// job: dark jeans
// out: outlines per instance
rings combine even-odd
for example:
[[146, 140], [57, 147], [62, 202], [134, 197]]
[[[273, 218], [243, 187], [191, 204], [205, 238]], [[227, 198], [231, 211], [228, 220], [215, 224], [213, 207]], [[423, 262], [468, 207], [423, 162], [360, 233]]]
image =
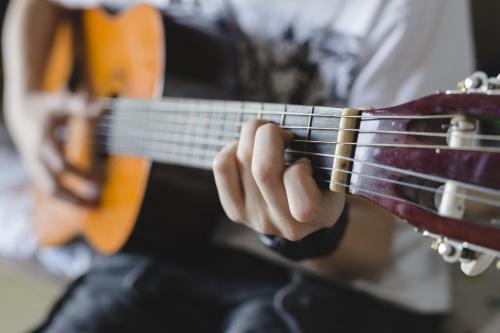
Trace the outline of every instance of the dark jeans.
[[75, 332], [109, 333], [120, 332], [229, 332], [233, 333], [262, 332], [385, 332], [437, 332], [443, 316], [426, 316], [410, 312], [341, 285], [334, 284], [300, 272], [288, 270], [246, 253], [215, 247], [210, 247], [176, 260], [156, 260], [141, 255], [121, 254], [107, 257], [101, 256], [96, 258], [90, 271], [74, 282], [54, 308], [46, 321], [36, 332], [70, 333]]

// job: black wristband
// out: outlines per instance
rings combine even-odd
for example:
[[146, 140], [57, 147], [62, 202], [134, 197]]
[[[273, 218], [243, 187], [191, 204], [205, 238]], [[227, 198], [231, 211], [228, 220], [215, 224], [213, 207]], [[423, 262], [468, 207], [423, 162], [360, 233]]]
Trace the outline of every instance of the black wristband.
[[338, 247], [345, 233], [349, 221], [348, 212], [349, 210], [346, 202], [342, 213], [337, 221], [332, 227], [321, 229], [309, 235], [298, 241], [290, 241], [281, 237], [257, 233], [260, 241], [267, 247], [287, 258], [296, 261], [327, 256], [334, 252]]

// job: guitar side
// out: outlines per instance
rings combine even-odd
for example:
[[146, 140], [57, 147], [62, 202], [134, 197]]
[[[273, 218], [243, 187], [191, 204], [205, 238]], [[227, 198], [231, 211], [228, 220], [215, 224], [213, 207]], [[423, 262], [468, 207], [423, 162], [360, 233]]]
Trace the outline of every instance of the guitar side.
[[[164, 78], [165, 57], [164, 30], [161, 14], [151, 7], [142, 5], [114, 16], [99, 8], [82, 11], [80, 32], [84, 65], [84, 74], [89, 92], [92, 97], [122, 96], [145, 99], [153, 99], [161, 96]], [[54, 246], [63, 244], [81, 232], [96, 249], [103, 253], [112, 253], [118, 251], [127, 240], [134, 227], [142, 202], [149, 174], [150, 162], [144, 159], [118, 156], [113, 156], [106, 159], [106, 179], [99, 204], [96, 208], [84, 208], [68, 202], [48, 196], [36, 190], [36, 228], [39, 239], [43, 245]], [[49, 56], [42, 88], [48, 92], [54, 92], [65, 88], [70, 78], [74, 62], [74, 26], [66, 21], [60, 23], [53, 41], [53, 46]], [[88, 171], [92, 164], [93, 131], [89, 121], [82, 119], [70, 119], [68, 126], [68, 140], [65, 149], [65, 156], [68, 162], [83, 171]]]

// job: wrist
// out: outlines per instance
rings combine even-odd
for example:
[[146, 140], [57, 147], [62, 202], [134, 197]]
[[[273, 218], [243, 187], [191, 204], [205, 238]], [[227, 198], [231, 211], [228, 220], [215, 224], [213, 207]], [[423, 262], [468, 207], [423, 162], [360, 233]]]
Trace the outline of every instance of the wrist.
[[312, 233], [298, 241], [290, 241], [282, 237], [262, 234], [257, 234], [260, 241], [267, 247], [271, 249], [275, 252], [288, 259], [296, 261], [325, 257], [333, 253], [338, 248], [347, 228], [349, 220], [349, 210], [347, 202], [342, 212], [335, 224], [332, 227], [324, 228]]

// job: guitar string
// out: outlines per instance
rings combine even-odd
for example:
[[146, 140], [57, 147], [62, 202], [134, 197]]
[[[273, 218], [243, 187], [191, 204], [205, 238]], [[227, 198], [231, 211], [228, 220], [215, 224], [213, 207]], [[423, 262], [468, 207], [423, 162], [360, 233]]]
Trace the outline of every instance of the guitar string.
[[[207, 134], [209, 134], [208, 132]], [[202, 133], [201, 135], [203, 135]], [[229, 143], [228, 141], [227, 143]], [[186, 133], [187, 133], [187, 132], [186, 131]]]
[[[342, 131], [345, 131], [361, 133], [382, 134], [387, 135], [403, 135], [427, 137], [433, 137], [446, 138], [450, 136], [448, 133], [434, 132], [404, 131], [380, 130], [342, 129]], [[471, 134], [463, 133], [454, 133], [455, 136], [466, 139], [472, 139], [488, 141], [500, 141], [500, 135]], [[279, 127], [286, 129], [328, 131], [339, 131], [341, 129], [337, 127], [321, 127], [313, 126], [285, 125]], [[126, 118], [122, 116], [110, 115], [105, 115], [102, 117], [111, 123], [115, 120], [120, 122], [123, 121], [128, 121], [132, 123], [134, 127], [139, 128], [137, 123], [143, 121], [143, 119], [141, 119], [144, 115], [138, 118]], [[168, 124], [172, 122], [165, 121], [164, 115], [161, 119], [156, 119], [156, 123], [161, 123]], [[223, 123], [216, 121], [209, 123], [216, 126], [221, 125], [227, 125], [227, 121]], [[149, 129], [150, 123], [143, 124], [146, 129]], [[178, 122], [178, 124], [193, 124], [188, 122]], [[293, 113], [286, 113], [286, 116], [293, 116]], [[183, 113], [193, 113], [188, 110]], [[197, 118], [197, 120], [201, 120], [204, 118]], [[138, 115], [141, 112], [137, 111]], [[238, 116], [238, 113], [234, 114]], [[257, 115], [259, 113], [253, 113]]]
[[[294, 152], [306, 154], [314, 156], [320, 156], [332, 158], [338, 157], [348, 159], [345, 157], [337, 156], [332, 154], [328, 154], [316, 152], [296, 151]], [[417, 176], [422, 178], [427, 176], [427, 179], [437, 181], [444, 182], [452, 180], [443, 178], [438, 179], [434, 176], [422, 174], [416, 174], [418, 175], [413, 174], [413, 176]], [[221, 148], [233, 141], [222, 141], [216, 143]], [[170, 139], [165, 138], [157, 141], [160, 142], [181, 143], [176, 141], [174, 142]], [[123, 139], [124, 135], [130, 135], [130, 133], [124, 134], [122, 132], [121, 136]], [[202, 141], [206, 145], [211, 143], [208, 141]], [[148, 143], [152, 141], [140, 141], [143, 143]], [[366, 162], [357, 160], [358, 162], [367, 163], [372, 163], [370, 162]], [[384, 165], [375, 163], [373, 164], [382, 166]], [[192, 142], [186, 142], [187, 144], [194, 143]], [[183, 136], [186, 138], [191, 138], [188, 136]], [[393, 167], [387, 166], [388, 169]], [[406, 170], [404, 171], [411, 172], [410, 170]], [[395, 168], [399, 170], [405, 170], [401, 169]], [[137, 138], [136, 136], [131, 138]], [[101, 143], [105, 143], [107, 142], [99, 142]], [[196, 138], [198, 137], [193, 137]], [[287, 150], [290, 151], [292, 150]]]
[[[439, 212], [435, 209], [433, 209], [411, 201], [401, 198], [370, 190], [359, 187], [354, 186], [358, 191], [367, 193], [373, 195], [386, 198], [388, 199], [397, 201], [409, 204], [430, 212], [437, 214]], [[350, 190], [351, 186], [351, 185], [344, 184], [339, 182], [332, 182], [333, 184], [342, 186]]]
[[[428, 180], [430, 180], [441, 183], [445, 183], [449, 181], [453, 181], [459, 183], [459, 181], [436, 176], [429, 175], [421, 173], [377, 163], [369, 162], [331, 154], [322, 153], [291, 149], [285, 149], [286, 153], [300, 154], [325, 157], [332, 159], [336, 157], [361, 164], [370, 164], [371, 166], [409, 175]], [[183, 145], [195, 151], [198, 147], [193, 147], [193, 145], [207, 145], [217, 148], [213, 150], [205, 149], [210, 155], [207, 155], [213, 158], [220, 151], [219, 149], [224, 147], [229, 142], [219, 141], [221, 142], [205, 141], [197, 142], [193, 141], [189, 142], [180, 142], [173, 140], [165, 140], [161, 143], [166, 143]], [[497, 191], [493, 189], [488, 192], [488, 188], [485, 188], [478, 185], [467, 184], [462, 182], [464, 187], [470, 187], [469, 189], [489, 193], [495, 195], [500, 195], [500, 190]], [[106, 147], [114, 147], [116, 144], [102, 143]], [[152, 146], [145, 147], [140, 146], [139, 149], [147, 149]], [[122, 143], [120, 147], [127, 148]], [[161, 150], [166, 152], [165, 150]]]
[[[357, 175], [364, 178], [368, 178], [380, 181], [385, 182], [396, 184], [405, 187], [417, 189], [429, 192], [436, 194], [443, 194], [445, 189], [436, 189], [428, 186], [416, 184], [385, 178], [379, 177], [364, 173], [345, 170], [333, 168], [328, 168], [320, 167], [321, 169], [335, 171], [349, 174], [350, 175]], [[494, 200], [482, 197], [475, 195], [463, 193], [455, 193], [454, 196], [467, 200], [479, 203], [486, 203], [487, 206], [492, 206], [500, 208], [500, 200]]]
[[[420, 185], [376, 176], [364, 173], [350, 171], [333, 168], [314, 166], [311, 168], [346, 173], [352, 175], [359, 175], [360, 177], [374, 179], [386, 183], [391, 183], [399, 185], [403, 187], [417, 189], [437, 194], [443, 194], [444, 190], [440, 189], [436, 189], [428, 186]], [[200, 158], [203, 156], [207, 158], [200, 163], [207, 167], [211, 167], [211, 159], [215, 156], [218, 150], [194, 149], [189, 152], [182, 152], [178, 153], [189, 157]], [[500, 200], [494, 200], [470, 194], [456, 193], [454, 196], [475, 202], [485, 204], [486, 206], [490, 206], [500, 208]], [[152, 148], [145, 148], [149, 151], [168, 155], [176, 155], [176, 154], [162, 149]], [[323, 182], [331, 182], [331, 180], [319, 179], [314, 178], [316, 181]], [[293, 165], [289, 162], [285, 162], [286, 166]], [[209, 164], [204, 164], [205, 161]], [[117, 151], [120, 151], [119, 147]], [[128, 147], [123, 150], [126, 150]]]
[[[437, 190], [430, 187], [420, 185], [411, 183], [387, 179], [363, 173], [335, 169], [333, 168], [313, 166], [313, 168], [331, 171], [335, 170], [351, 174], [359, 175], [362, 177], [367, 177], [385, 182], [394, 183], [406, 187], [414, 188], [442, 194], [442, 190]], [[218, 150], [197, 149], [190, 146], [193, 144], [203, 145], [203, 143], [183, 143], [184, 145], [188, 145], [191, 151], [189, 152], [184, 152], [185, 155], [192, 155], [195, 157], [199, 157], [204, 156], [211, 159], [217, 154]], [[459, 194], [457, 196], [477, 202], [482, 203], [486, 203], [491, 206], [500, 207], [500, 201], [493, 200], [469, 194]], [[140, 149], [143, 151], [145, 150], [160, 153], [168, 154], [171, 152], [161, 149], [148, 147]], [[303, 154], [306, 152], [300, 151], [294, 151], [288, 150], [287, 153]], [[130, 150], [130, 146], [124, 146], [124, 150]], [[475, 189], [479, 192], [484, 194], [486, 191]], [[500, 192], [494, 194], [500, 196]], [[442, 181], [437, 181], [440, 183], [445, 183]], [[400, 173], [405, 173], [401, 171]]]
[[[296, 128], [295, 129], [299, 128], [311, 130], [311, 129], [326, 130], [324, 129], [331, 130], [336, 130], [333, 128], [317, 128], [309, 126], [305, 127], [304, 127], [295, 126], [290, 128]], [[385, 134], [396, 134], [403, 133], [407, 134], [412, 132], [392, 131], [384, 131]], [[285, 112], [287, 116], [293, 116], [298, 114], [290, 112]], [[440, 134], [444, 136], [447, 136], [447, 134], [441, 133], [423, 133], [426, 134]], [[210, 125], [214, 125], [214, 121], [211, 119], [206, 119], [209, 120]], [[259, 110], [259, 116], [267, 112], [263, 111]], [[238, 110], [237, 114], [241, 114], [245, 112], [244, 111]], [[190, 116], [192, 116], [193, 111], [192, 113], [191, 109], [186, 111], [190, 112]], [[148, 117], [151, 116], [152, 113], [148, 113]], [[198, 111], [194, 113], [200, 113], [200, 109]], [[142, 111], [141, 116], [145, 115]], [[315, 116], [322, 115], [320, 114], [315, 114]], [[337, 116], [338, 118], [342, 118], [342, 116]], [[495, 136], [491, 136], [490, 138], [495, 138]], [[421, 132], [417, 132], [418, 134], [422, 134]], [[137, 118], [132, 120], [137, 121]], [[230, 113], [227, 111], [223, 113]], [[328, 142], [321, 142], [324, 143], [330, 143]], [[210, 111], [211, 114], [214, 111]], [[285, 114], [283, 112], [279, 114]], [[361, 119], [364, 116], [360, 116]], [[224, 122], [223, 125], [227, 125]], [[475, 135], [477, 139], [477, 137], [479, 136]], [[178, 112], [181, 110], [177, 110]], [[483, 139], [486, 137], [482, 137]], [[179, 116], [178, 113], [177, 116]], [[309, 115], [311, 114], [306, 114]], [[392, 132], [394, 133], [389, 133]]]
[[[387, 198], [398, 201], [403, 202], [430, 212], [437, 213], [436, 209], [429, 208], [414, 202], [409, 201], [405, 199], [396, 197], [378, 192], [368, 190], [358, 186], [353, 186], [356, 190], [377, 196]], [[180, 162], [186, 165], [191, 166], [198, 166], [202, 164], [208, 168], [211, 168], [211, 163], [205, 159], [201, 159], [200, 163], [200, 156], [194, 155], [189, 153], [185, 153], [190, 158], [182, 160]], [[347, 188], [348, 189], [351, 187], [348, 185], [336, 182], [332, 182], [334, 183]], [[175, 161], [179, 162], [179, 158], [178, 157], [179, 153], [175, 153], [177, 154], [173, 154]], [[316, 181], [327, 183], [331, 183], [331, 180], [318, 180]], [[208, 152], [206, 150], [202, 150], [203, 154]], [[196, 159], [193, 161], [193, 157]], [[171, 153], [167, 153], [167, 155]], [[184, 153], [180, 153], [182, 155]]]
[[[332, 182], [329, 180], [317, 180], [318, 182], [329, 183], [333, 183], [347, 188], [348, 189], [352, 188], [358, 191], [367, 193], [372, 195], [389, 199], [405, 203], [419, 208], [423, 210], [438, 214], [437, 210], [422, 205], [405, 199], [389, 195], [382, 193], [369, 190], [359, 186], [347, 185], [342, 183], [336, 182]], [[198, 158], [200, 157], [192, 154], [188, 154], [189, 159], [181, 159], [180, 163], [183, 163], [188, 166], [194, 166], [198, 167], [200, 164], [204, 164], [209, 169], [212, 163], [206, 160], [197, 160], [193, 161], [193, 157]], [[175, 156], [174, 160], [179, 163], [178, 153], [171, 155]], [[204, 149], [203, 152], [207, 152]]]
[[[240, 108], [223, 105], [210, 105], [210, 100], [206, 105], [205, 103], [195, 104], [180, 104], [184, 109], [171, 105], [178, 103], [168, 101], [166, 107], [162, 109], [152, 108], [151, 105], [140, 107], [135, 106], [130, 108], [120, 106], [119, 108], [115, 106], [103, 108], [105, 110], [122, 112], [120, 111], [141, 112], [148, 111], [146, 112], [163, 113], [174, 112], [184, 110], [189, 112], [208, 113], [234, 113], [272, 115], [277, 115], [288, 114], [307, 117], [312, 116], [320, 118], [358, 118], [362, 120], [376, 120], [399, 119], [407, 119], [411, 120], [422, 119], [450, 119], [457, 116], [453, 114], [413, 115], [339, 115], [290, 111], [290, 109], [299, 108], [322, 109], [325, 111], [337, 111], [341, 112], [344, 108], [317, 106], [308, 106], [277, 104], [270, 104], [262, 103], [263, 108], [267, 105], [276, 106], [283, 109], [288, 108], [289, 112], [272, 110], [267, 110], [260, 108], [252, 108], [246, 107], [244, 101]], [[194, 110], [192, 106], [198, 106], [203, 104], [205, 109], [198, 109]], [[362, 112], [371, 110], [359, 110]]]
[[[288, 115], [307, 116], [334, 118], [359, 118], [363, 120], [403, 119], [450, 119], [457, 115], [448, 114], [440, 115], [384, 115], [368, 116], [364, 115], [358, 116], [347, 116], [315, 113], [313, 109], [334, 110], [341, 111], [341, 108], [329, 107], [310, 106], [249, 102], [220, 101], [216, 100], [194, 100], [179, 98], [170, 98], [169, 100], [157, 101], [126, 99], [111, 99], [110, 107], [106, 108], [110, 111], [115, 112], [126, 111], [143, 113], [145, 109], [152, 113], [166, 113], [170, 111], [182, 111], [186, 112], [207, 113], [211, 114], [216, 113], [238, 113], [258, 115], [269, 114], [280, 115], [284, 114]], [[131, 108], [125, 109], [116, 107], [116, 104], [121, 105], [124, 103], [144, 105], [139, 108]], [[264, 110], [264, 106], [278, 107], [284, 109], [284, 112], [268, 111]], [[303, 108], [313, 110], [309, 113], [303, 113], [291, 111], [294, 108]], [[483, 140], [500, 140], [500, 136], [494, 135], [484, 136]], [[470, 138], [475, 135], [478, 139], [477, 134], [471, 134], [457, 133], [466, 138]], [[227, 106], [231, 103], [234, 104], [239, 104], [240, 108]], [[163, 109], [153, 108], [155, 106], [162, 105], [167, 106]], [[252, 108], [251, 105], [257, 105], [261, 108]], [[199, 109], [201, 104], [205, 109]], [[179, 110], [178, 106], [185, 107]], [[176, 104], [176, 108], [171, 106]]]
[[[309, 106], [289, 104], [266, 103], [224, 100], [196, 99], [173, 97], [168, 97], [161, 100], [152, 100], [125, 98], [102, 98], [111, 106], [106, 108], [111, 111], [131, 111], [142, 112], [145, 110], [158, 113], [165, 113], [171, 111], [180, 111], [179, 106], [184, 107], [183, 111], [202, 113], [233, 113], [282, 115], [313, 116], [317, 118], [323, 117], [328, 118], [359, 118], [363, 120], [407, 119], [411, 120], [420, 119], [450, 119], [458, 115], [463, 115], [458, 112], [457, 114], [406, 115], [338, 115], [315, 113], [314, 109], [319, 109], [325, 111], [341, 111], [345, 108], [330, 106]], [[378, 111], [377, 109], [369, 108], [362, 108], [358, 110], [362, 112], [369, 111]], [[311, 113], [291, 111], [299, 109], [311, 109]], [[133, 105], [132, 108], [117, 107], [123, 104]], [[161, 109], [154, 106], [162, 106], [165, 108]], [[282, 109], [285, 111], [276, 111], [276, 109]], [[395, 108], [384, 108], [390, 110]], [[201, 105], [204, 109], [199, 109]]]
[[[500, 147], [486, 147], [482, 146], [458, 147], [452, 147], [444, 145], [416, 144], [379, 143], [339, 142], [340, 144], [351, 145], [361, 147], [379, 147], [402, 148], [425, 149], [429, 149], [441, 151], [467, 151], [493, 153], [500, 153]], [[160, 129], [152, 127], [147, 129], [148, 137], [139, 137], [144, 141], [149, 141], [156, 142], [161, 141], [165, 134], [171, 135], [180, 134], [187, 136], [186, 132], [170, 131], [165, 131], [164, 128]], [[137, 129], [137, 127], [127, 126], [122, 126], [121, 124], [107, 125], [101, 124], [97, 127], [117, 130], [115, 129], [126, 131], [129, 133], [136, 132], [142, 134], [142, 129]], [[339, 144], [338, 141], [297, 139], [293, 138], [291, 142], [314, 144], [327, 144], [334, 145]], [[238, 132], [223, 132], [216, 130], [206, 129], [214, 135], [237, 140], [241, 137]], [[94, 133], [101, 138], [105, 138], [112, 135], [109, 130], [99, 130]], [[210, 133], [199, 132], [197, 134], [205, 136]], [[172, 123], [172, 125], [181, 125], [178, 123]], [[151, 136], [158, 133], [158, 137]]]

